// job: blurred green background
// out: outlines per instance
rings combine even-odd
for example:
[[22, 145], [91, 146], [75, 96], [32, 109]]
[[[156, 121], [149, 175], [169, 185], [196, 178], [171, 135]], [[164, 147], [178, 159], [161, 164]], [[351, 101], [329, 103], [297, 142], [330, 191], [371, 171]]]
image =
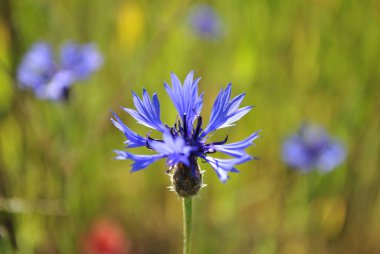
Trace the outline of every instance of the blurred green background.
[[[222, 131], [222, 136], [228, 133], [231, 141], [238, 140], [261, 128], [263, 136], [247, 151], [261, 159], [238, 166], [242, 174], [235, 174], [223, 185], [210, 167], [204, 165], [206, 186], [194, 201], [193, 253], [380, 253], [380, 99], [379, 87], [380, 73], [380, 1], [369, 0], [209, 1], [223, 22], [223, 36], [219, 39], [201, 39], [188, 26], [188, 14], [195, 1], [17, 0], [0, 0], [0, 253], [81, 253], [81, 243], [93, 224], [101, 218], [107, 218], [120, 226], [129, 242], [129, 253], [180, 253], [182, 246], [182, 201], [165, 187], [170, 186], [163, 160], [140, 172], [129, 174], [130, 162], [113, 160], [113, 149], [122, 149], [125, 138], [110, 122], [110, 110], [116, 111], [131, 128], [144, 135], [147, 129], [136, 124], [119, 106], [133, 107], [131, 89], [141, 94], [143, 87], [157, 92], [161, 102], [162, 120], [172, 124], [177, 114], [163, 88], [163, 80], [170, 81], [170, 71], [175, 72], [182, 81], [190, 70], [202, 77], [199, 88], [206, 93], [203, 111], [204, 119], [208, 119], [214, 99], [220, 88], [232, 82], [234, 95], [247, 92], [243, 105], [255, 105], [254, 109], [234, 127]], [[66, 41], [95, 42], [99, 47], [105, 60], [102, 68], [89, 79], [73, 87], [69, 103], [57, 103], [39, 100], [30, 93], [18, 90], [12, 76], [23, 55], [32, 44], [41, 40], [52, 43], [56, 50]], [[281, 144], [285, 137], [296, 130], [304, 120], [321, 124], [346, 145], [348, 154], [346, 163], [327, 174], [314, 173], [304, 174], [287, 169], [281, 160]], [[17, 240], [17, 251], [10, 246]]]

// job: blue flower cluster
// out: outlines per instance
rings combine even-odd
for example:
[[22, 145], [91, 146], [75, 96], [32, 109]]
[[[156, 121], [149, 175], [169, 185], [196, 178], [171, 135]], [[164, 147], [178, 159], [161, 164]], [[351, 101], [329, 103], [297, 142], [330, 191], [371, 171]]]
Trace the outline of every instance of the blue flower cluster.
[[[139, 155], [124, 151], [116, 150], [117, 159], [127, 159], [133, 161], [131, 172], [143, 169], [159, 159], [165, 158], [170, 169], [182, 170], [181, 174], [196, 176], [200, 174], [198, 163], [198, 158], [210, 164], [217, 174], [220, 180], [224, 182], [229, 178], [228, 173], [240, 172], [234, 166], [248, 161], [253, 158], [244, 151], [260, 136], [255, 132], [242, 141], [227, 144], [227, 139], [217, 142], [206, 142], [212, 133], [219, 129], [231, 126], [251, 110], [252, 106], [240, 107], [245, 94], [241, 94], [231, 99], [231, 83], [225, 89], [221, 89], [213, 105], [209, 123], [203, 128], [203, 119], [200, 114], [203, 103], [203, 93], [198, 96], [198, 83], [200, 78], [193, 80], [193, 72], [190, 72], [182, 85], [176, 74], [171, 74], [172, 87], [164, 82], [165, 88], [178, 113], [178, 119], [171, 128], [160, 120], [160, 104], [156, 93], [151, 97], [144, 88], [142, 98], [133, 92], [133, 99], [136, 110], [128, 108], [122, 108], [141, 124], [162, 133], [162, 139], [153, 138], [149, 133], [144, 137], [137, 134], [125, 125], [114, 112], [112, 122], [117, 128], [125, 134], [127, 148], [146, 147], [157, 152], [153, 155]], [[222, 159], [209, 156], [216, 152], [221, 152], [231, 156], [231, 159]]]
[[29, 52], [25, 56], [20, 65], [17, 71], [17, 77], [20, 87], [24, 89], [29, 89], [33, 90], [36, 96], [41, 99], [54, 100], [64, 100], [68, 98], [69, 90], [73, 83], [88, 78], [92, 72], [96, 71], [102, 64], [103, 59], [101, 55], [93, 44], [88, 44], [82, 45], [70, 42], [63, 45], [60, 52], [60, 61], [56, 62], [52, 48], [48, 43], [40, 42], [33, 45]]
[[200, 5], [194, 7], [189, 16], [189, 21], [191, 26], [198, 35], [205, 38], [217, 38], [221, 36], [222, 32], [222, 23], [220, 18], [213, 8], [208, 5]]
[[282, 152], [282, 158], [287, 165], [293, 168], [308, 172], [314, 169], [317, 169], [325, 172], [330, 171], [336, 167], [344, 161], [346, 154], [344, 147], [337, 141], [333, 139], [326, 133], [324, 129], [319, 126], [307, 124], [303, 124], [300, 128], [299, 132], [291, 136], [284, 142]]

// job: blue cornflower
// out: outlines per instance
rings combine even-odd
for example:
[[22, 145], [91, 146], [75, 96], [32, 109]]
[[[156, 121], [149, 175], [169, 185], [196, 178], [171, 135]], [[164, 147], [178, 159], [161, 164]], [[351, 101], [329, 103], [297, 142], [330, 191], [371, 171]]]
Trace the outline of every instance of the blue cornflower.
[[194, 7], [189, 16], [189, 21], [191, 26], [198, 35], [205, 38], [216, 38], [221, 36], [222, 30], [222, 24], [221, 20], [219, 16], [215, 11], [213, 7], [208, 5], [199, 5]]
[[291, 136], [284, 142], [282, 152], [282, 157], [287, 166], [307, 172], [316, 169], [326, 172], [333, 169], [343, 162], [346, 156], [346, 152], [342, 144], [336, 140], [332, 139], [325, 131], [322, 127], [308, 124], [304, 124], [300, 128], [299, 132]]
[[55, 59], [54, 54], [51, 46], [45, 42], [40, 42], [33, 45], [29, 52], [25, 56], [20, 65], [17, 71], [17, 79], [21, 88], [33, 90], [35, 94], [38, 98], [50, 100], [64, 100], [68, 98], [70, 87], [77, 81], [87, 78], [91, 73], [99, 68], [102, 62], [102, 58], [100, 54], [92, 44], [80, 46], [76, 44], [70, 43], [63, 45], [59, 63]]
[[78, 80], [87, 79], [91, 73], [99, 69], [103, 61], [102, 57], [94, 44], [88, 44], [82, 45], [72, 42], [68, 42], [62, 46], [60, 54], [60, 61], [62, 69], [71, 71], [74, 76]]
[[[114, 112], [111, 119], [114, 125], [125, 134], [127, 148], [132, 148], [145, 146], [157, 153], [153, 155], [139, 155], [124, 151], [116, 150], [117, 159], [128, 159], [133, 161], [131, 172], [143, 169], [159, 159], [166, 158], [166, 162], [169, 167], [168, 171], [173, 174], [172, 181], [175, 189], [180, 196], [194, 196], [202, 186], [202, 176], [198, 163], [198, 159], [210, 164], [222, 182], [227, 181], [229, 172], [239, 172], [234, 166], [253, 159], [244, 151], [258, 136], [258, 131], [243, 140], [238, 142], [227, 144], [227, 139], [217, 142], [206, 142], [211, 134], [218, 129], [231, 126], [251, 110], [251, 106], [239, 108], [245, 94], [240, 94], [231, 100], [231, 83], [225, 89], [221, 89], [213, 105], [209, 123], [204, 128], [202, 118], [200, 114], [203, 103], [203, 93], [198, 96], [198, 83], [200, 78], [193, 80], [193, 72], [189, 72], [183, 84], [173, 72], [171, 76], [172, 86], [164, 83], [165, 88], [178, 113], [177, 120], [171, 128], [162, 122], [160, 116], [160, 107], [158, 97], [155, 92], [151, 98], [145, 88], [141, 98], [133, 92], [133, 99], [136, 109], [122, 108], [141, 124], [162, 133], [162, 139], [153, 138], [149, 133], [144, 137], [137, 134], [127, 127]], [[229, 159], [218, 159], [209, 155], [216, 152], [221, 152], [234, 157]]]

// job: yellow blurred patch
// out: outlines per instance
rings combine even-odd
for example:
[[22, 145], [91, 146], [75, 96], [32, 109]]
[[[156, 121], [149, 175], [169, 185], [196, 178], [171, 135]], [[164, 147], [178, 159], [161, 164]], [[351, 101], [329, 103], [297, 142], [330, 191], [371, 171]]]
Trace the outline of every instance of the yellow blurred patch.
[[285, 244], [282, 250], [281, 251], [282, 254], [307, 254], [308, 252], [307, 244], [303, 241], [300, 239], [294, 239], [296, 240], [291, 240], [285, 243]]
[[14, 117], [11, 116], [3, 120], [0, 126], [0, 149], [2, 153], [2, 158], [5, 166], [7, 170], [14, 170], [20, 166], [20, 156], [22, 149], [22, 141], [21, 139], [22, 135], [21, 130], [18, 123]]
[[340, 0], [313, 0], [312, 2], [316, 4], [318, 6], [325, 9], [337, 10], [340, 6], [342, 3], [342, 1]]
[[[236, 57], [234, 62], [235, 64], [233, 71], [234, 69], [234, 75], [235, 73], [237, 78], [238, 77], [242, 84], [250, 82], [256, 75], [257, 71], [257, 55], [255, 51], [253, 50], [251, 45], [243, 45], [245, 46], [238, 47], [236, 51], [235, 57]], [[235, 86], [238, 85], [237, 83]]]
[[9, 62], [9, 34], [3, 22], [0, 21], [0, 112], [5, 111], [10, 107], [13, 96], [12, 84], [12, 80], [10, 76], [9, 67], [10, 69]]
[[142, 9], [140, 5], [136, 3], [128, 3], [121, 7], [118, 17], [117, 23], [118, 39], [121, 49], [125, 49], [126, 51], [130, 51], [134, 49], [138, 43], [141, 37], [143, 31], [144, 25], [144, 14]]
[[3, 57], [5, 52], [4, 51], [9, 44], [9, 34], [3, 22], [0, 19], [0, 57]]
[[346, 215], [346, 203], [344, 199], [340, 197], [336, 197], [332, 198], [321, 198], [314, 201], [312, 205], [312, 209], [313, 213], [312, 214], [319, 231], [327, 238], [331, 238], [337, 235], [341, 231]]

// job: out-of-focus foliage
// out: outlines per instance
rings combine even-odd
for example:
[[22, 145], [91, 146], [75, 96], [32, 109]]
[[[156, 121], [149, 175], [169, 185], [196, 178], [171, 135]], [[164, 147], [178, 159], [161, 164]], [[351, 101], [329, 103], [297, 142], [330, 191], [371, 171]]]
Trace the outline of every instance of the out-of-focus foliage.
[[[207, 121], [216, 94], [231, 81], [234, 95], [246, 92], [245, 105], [255, 105], [254, 109], [235, 126], [224, 132], [232, 142], [246, 137], [255, 130], [262, 129], [263, 138], [247, 151], [261, 159], [240, 166], [241, 174], [235, 175], [225, 184], [220, 183], [211, 168], [203, 166], [206, 186], [195, 200], [193, 253], [378, 253], [380, 233], [380, 170], [380, 105], [378, 87], [380, 76], [380, 4], [377, 0], [355, 1], [348, 0], [268, 1], [208, 1], [221, 18], [223, 34], [222, 38], [210, 40], [197, 36], [189, 26], [188, 13], [198, 1], [179, 1], [23, 0], [1, 0], [0, 10], [0, 253], [10, 253], [15, 239], [19, 253], [79, 253], [86, 234], [99, 218], [111, 218], [122, 226], [132, 253], [179, 253], [181, 249], [182, 214], [180, 199], [166, 189], [169, 183], [164, 162], [158, 163], [144, 171], [130, 174], [129, 162], [113, 160], [113, 149], [123, 148], [122, 135], [110, 122], [110, 110], [121, 112], [120, 106], [133, 107], [130, 90], [141, 93], [143, 86], [150, 92], [157, 91], [161, 102], [162, 120], [171, 124], [175, 121], [176, 113], [163, 87], [163, 80], [169, 81], [172, 70], [182, 79], [192, 69], [201, 79], [199, 89], [207, 92], [203, 109], [203, 118]], [[15, 68], [29, 47], [39, 40], [49, 41], [57, 49], [68, 40], [84, 43], [95, 42], [104, 56], [103, 68], [89, 79], [75, 86], [67, 103], [40, 101], [30, 93], [18, 90], [14, 80]], [[347, 161], [332, 172], [303, 174], [287, 169], [281, 160], [281, 146], [285, 137], [296, 129], [303, 120], [319, 123], [330, 133], [343, 141], [347, 148]], [[123, 121], [144, 136], [146, 129], [137, 125], [133, 119], [123, 114]]]

